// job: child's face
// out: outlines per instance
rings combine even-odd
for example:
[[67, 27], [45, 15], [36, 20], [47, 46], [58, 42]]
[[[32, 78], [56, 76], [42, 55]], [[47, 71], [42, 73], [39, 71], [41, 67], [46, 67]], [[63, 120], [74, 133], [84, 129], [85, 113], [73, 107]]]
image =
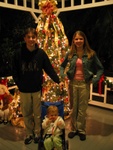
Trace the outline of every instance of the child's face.
[[50, 121], [53, 122], [57, 119], [58, 115], [58, 113], [54, 112], [52, 113], [50, 113], [46, 116], [50, 119], [48, 120], [52, 120]]

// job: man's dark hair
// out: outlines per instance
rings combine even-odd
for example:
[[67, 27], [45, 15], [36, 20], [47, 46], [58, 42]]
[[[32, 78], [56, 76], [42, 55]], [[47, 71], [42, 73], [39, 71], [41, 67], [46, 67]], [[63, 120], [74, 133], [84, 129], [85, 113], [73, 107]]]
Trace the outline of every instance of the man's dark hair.
[[29, 33], [31, 32], [35, 35], [37, 36], [37, 32], [35, 28], [30, 27], [26, 29], [25, 28], [24, 35], [24, 36]]

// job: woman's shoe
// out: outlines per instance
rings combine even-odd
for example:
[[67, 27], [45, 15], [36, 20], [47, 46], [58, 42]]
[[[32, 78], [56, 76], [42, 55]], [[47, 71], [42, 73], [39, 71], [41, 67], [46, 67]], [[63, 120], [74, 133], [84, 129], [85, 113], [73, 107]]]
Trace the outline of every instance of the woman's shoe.
[[86, 135], [84, 134], [79, 133], [80, 140], [82, 141], [86, 140]]

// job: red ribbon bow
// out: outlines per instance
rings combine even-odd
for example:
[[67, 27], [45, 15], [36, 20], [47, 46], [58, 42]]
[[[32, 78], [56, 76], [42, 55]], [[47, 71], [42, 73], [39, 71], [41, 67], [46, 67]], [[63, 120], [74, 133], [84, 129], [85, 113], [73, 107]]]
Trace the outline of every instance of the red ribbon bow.
[[101, 94], [102, 94], [102, 83], [105, 79], [104, 75], [102, 75], [99, 81], [98, 93]]

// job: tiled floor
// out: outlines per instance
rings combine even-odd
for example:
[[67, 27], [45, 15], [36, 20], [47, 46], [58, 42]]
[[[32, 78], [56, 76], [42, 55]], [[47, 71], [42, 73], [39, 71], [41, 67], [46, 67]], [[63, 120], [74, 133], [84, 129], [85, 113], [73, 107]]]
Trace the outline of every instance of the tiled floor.
[[[69, 132], [67, 129], [69, 120], [66, 120], [66, 139], [68, 140], [69, 144], [69, 150], [113, 150], [113, 112], [112, 110], [108, 110], [92, 106], [89, 106], [87, 112], [87, 126], [86, 124], [87, 137], [86, 141], [80, 141], [78, 136], [77, 136], [72, 139], [68, 139], [67, 137], [67, 133]], [[25, 132], [23, 128], [17, 128], [13, 126], [9, 125], [11, 124], [5, 125], [1, 124], [0, 127], [0, 150], [38, 150], [38, 145], [33, 143], [30, 144], [26, 146], [23, 142], [24, 138]]]

